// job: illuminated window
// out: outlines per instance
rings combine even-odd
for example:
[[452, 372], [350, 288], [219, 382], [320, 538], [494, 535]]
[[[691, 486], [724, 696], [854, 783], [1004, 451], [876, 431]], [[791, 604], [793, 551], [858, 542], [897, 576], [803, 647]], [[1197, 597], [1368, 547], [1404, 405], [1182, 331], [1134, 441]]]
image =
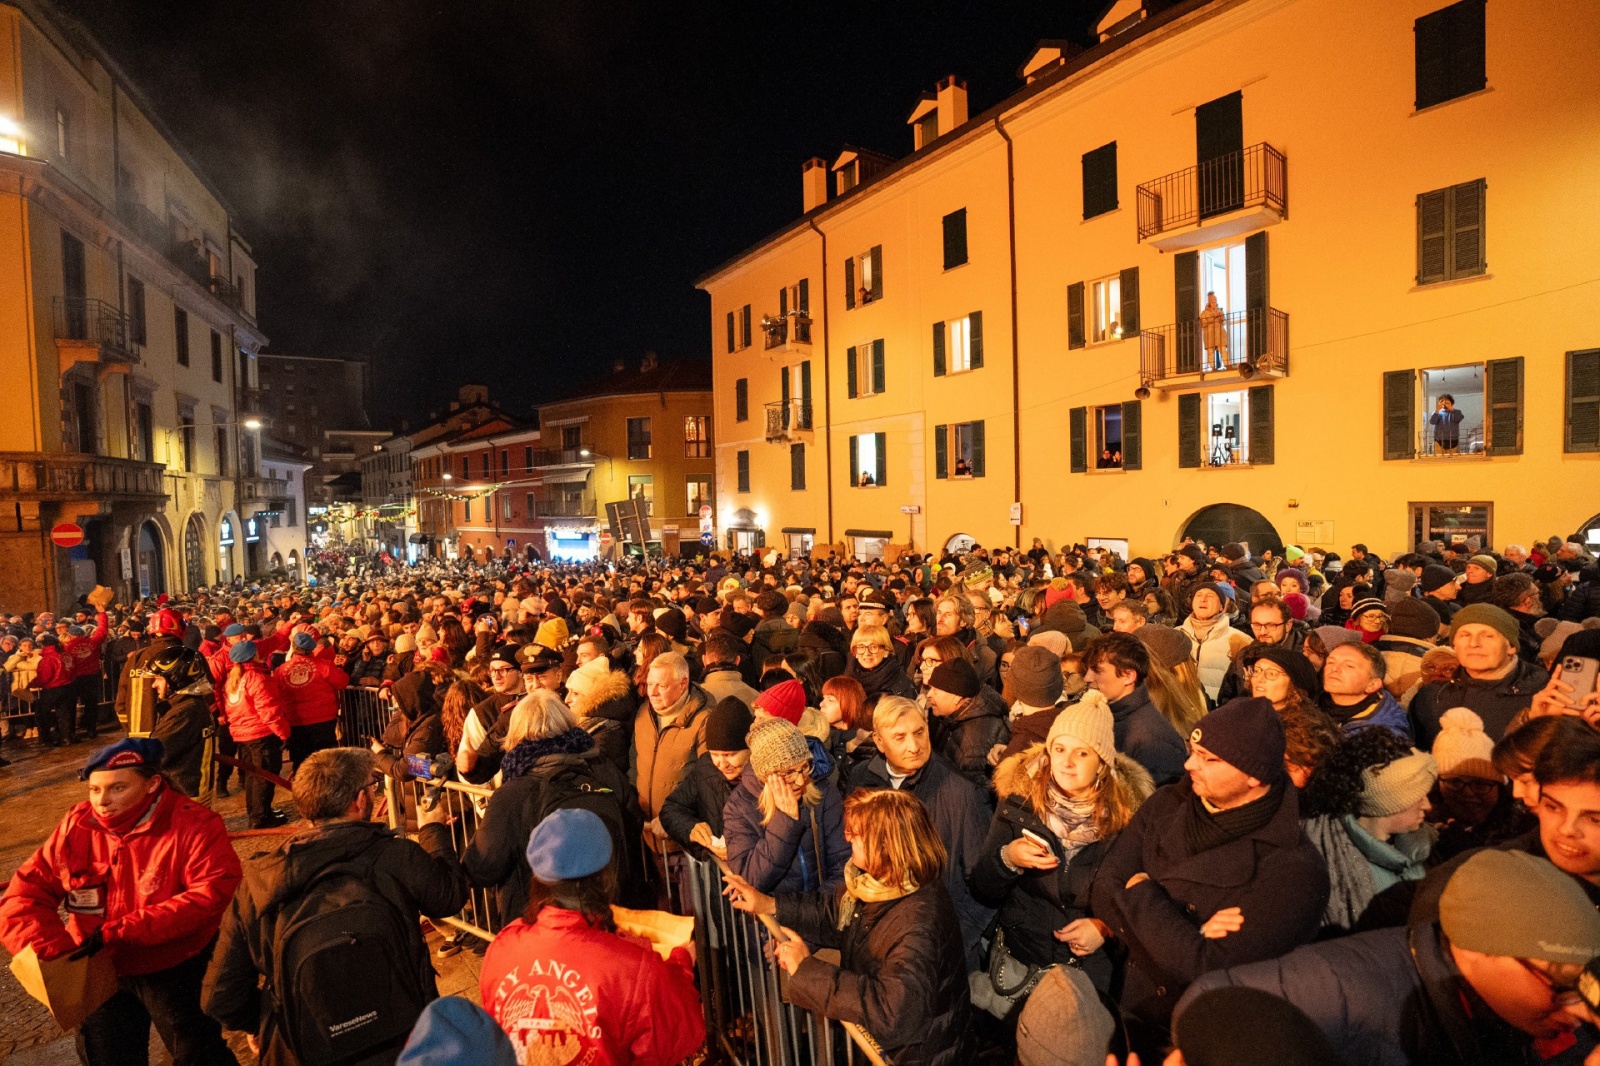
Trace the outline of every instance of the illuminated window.
[[711, 445], [709, 427], [710, 417], [703, 415], [686, 416], [684, 429], [685, 451], [685, 458], [708, 458], [711, 454]]
[[1122, 336], [1121, 316], [1121, 288], [1120, 275], [1114, 275], [1093, 282], [1091, 288], [1092, 314], [1090, 344], [1120, 340]]

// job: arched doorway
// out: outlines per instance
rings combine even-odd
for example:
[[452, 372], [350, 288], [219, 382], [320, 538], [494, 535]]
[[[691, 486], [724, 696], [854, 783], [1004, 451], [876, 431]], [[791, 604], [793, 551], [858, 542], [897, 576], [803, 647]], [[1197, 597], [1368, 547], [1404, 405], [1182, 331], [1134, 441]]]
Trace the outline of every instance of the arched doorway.
[[219, 520], [218, 555], [218, 569], [217, 580], [219, 584], [230, 582], [235, 574], [234, 559], [236, 541], [234, 523], [230, 517], [224, 516]]
[[138, 593], [141, 598], [156, 596], [166, 591], [164, 555], [161, 532], [154, 522], [146, 521], [140, 525], [138, 532], [136, 577], [138, 584]]
[[298, 579], [300, 575], [300, 557], [297, 550], [291, 550], [288, 557], [287, 564], [287, 569], [292, 578]]
[[1223, 503], [1202, 508], [1189, 519], [1180, 536], [1213, 545], [1235, 542], [1246, 544], [1253, 557], [1259, 557], [1261, 552], [1268, 549], [1281, 554], [1283, 543], [1275, 528], [1261, 513], [1242, 505]]
[[970, 551], [977, 546], [977, 541], [970, 535], [963, 533], [959, 533], [952, 536], [945, 542], [944, 549], [948, 554], [959, 555]]
[[1577, 540], [1589, 546], [1592, 552], [1600, 549], [1600, 513], [1580, 525], [1577, 531]]
[[189, 590], [198, 589], [206, 585], [205, 546], [205, 534], [204, 521], [201, 515], [193, 514], [185, 525], [184, 542], [185, 575]]

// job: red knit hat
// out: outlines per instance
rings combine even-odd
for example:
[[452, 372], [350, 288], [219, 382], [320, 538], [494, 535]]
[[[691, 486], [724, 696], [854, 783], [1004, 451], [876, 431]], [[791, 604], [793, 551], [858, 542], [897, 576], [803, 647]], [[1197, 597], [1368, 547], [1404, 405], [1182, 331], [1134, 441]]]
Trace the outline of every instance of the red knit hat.
[[782, 682], [760, 694], [755, 701], [755, 708], [776, 717], [797, 725], [805, 709], [806, 702], [804, 688], [800, 681], [792, 679]]

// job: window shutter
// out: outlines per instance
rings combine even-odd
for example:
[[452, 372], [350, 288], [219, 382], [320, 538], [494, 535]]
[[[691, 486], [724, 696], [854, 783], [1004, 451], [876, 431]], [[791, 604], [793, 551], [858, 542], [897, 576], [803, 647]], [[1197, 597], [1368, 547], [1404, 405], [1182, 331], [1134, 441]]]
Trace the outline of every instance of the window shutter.
[[848, 438], [849, 446], [849, 483], [853, 486], [859, 486], [860, 482], [859, 455], [859, 438], [853, 435]]
[[1085, 314], [1084, 301], [1085, 291], [1084, 282], [1070, 284], [1067, 291], [1068, 341], [1068, 349], [1084, 348], [1086, 341], [1084, 316]]
[[1141, 401], [1134, 400], [1122, 403], [1122, 466], [1124, 470], [1142, 470], [1142, 410]]
[[741, 378], [736, 380], [736, 421], [742, 422], [748, 420], [748, 379]]
[[791, 491], [803, 491], [805, 487], [805, 468], [804, 445], [800, 443], [791, 444]]
[[935, 426], [935, 479], [944, 479], [948, 477], [948, 454], [947, 425], [941, 424]]
[[1481, 90], [1486, 87], [1486, 25], [1485, 14], [1486, 0], [1461, 0], [1450, 9], [1454, 16], [1450, 29], [1450, 95], [1454, 97]]
[[1571, 453], [1600, 451], [1600, 349], [1567, 352], [1566, 409], [1564, 451]]
[[1076, 473], [1087, 472], [1086, 436], [1086, 421], [1087, 409], [1083, 407], [1076, 407], [1069, 410], [1069, 472]]
[[1140, 307], [1139, 268], [1123, 269], [1120, 273], [1120, 311], [1119, 318], [1123, 337], [1137, 336], [1140, 328]]
[[787, 316], [788, 310], [788, 292], [787, 288], [780, 288], [779, 293], [779, 314], [781, 318]]
[[874, 394], [882, 394], [886, 388], [885, 351], [885, 340], [879, 339], [873, 342], [872, 351], [872, 385]]
[[[786, 366], [780, 370], [781, 394], [781, 408], [780, 415], [782, 428], [786, 430], [791, 427], [791, 405], [790, 372]], [[768, 432], [771, 432], [770, 414], [769, 412]]]
[[1444, 9], [1419, 18], [1414, 22], [1415, 79], [1415, 108], [1419, 110], [1450, 98], [1449, 55], [1449, 32], [1450, 10]]
[[944, 256], [943, 265], [946, 270], [966, 263], [968, 259], [966, 223], [966, 209], [962, 208], [943, 217], [943, 248]]
[[845, 304], [847, 309], [853, 309], [856, 305], [855, 261], [853, 257], [846, 257], [844, 261], [844, 278]]
[[1274, 389], [1272, 385], [1252, 386], [1248, 391], [1249, 422], [1248, 461], [1251, 465], [1271, 465], [1275, 462], [1274, 405]]
[[727, 335], [727, 350], [730, 354], [736, 350], [735, 319], [734, 312], [730, 311], [726, 315]]
[[1198, 468], [1201, 464], [1201, 393], [1186, 393], [1178, 396], [1178, 445], [1179, 455], [1178, 464], [1180, 468]]
[[847, 348], [847, 398], [854, 398], [858, 395], [857, 372], [856, 362], [857, 358], [857, 348], [853, 346]]
[[973, 477], [985, 477], [985, 422], [980, 420], [970, 424], [971, 430], [971, 468]]
[[811, 379], [811, 362], [807, 360], [801, 363], [801, 394], [800, 399], [803, 406], [808, 409], [803, 415], [805, 422], [803, 428], [810, 428], [809, 408], [812, 400]]
[[1269, 327], [1267, 310], [1270, 305], [1269, 281], [1268, 234], [1263, 231], [1249, 236], [1245, 242], [1246, 263], [1245, 278], [1247, 321], [1246, 327], [1248, 359], [1257, 364], [1268, 352]]
[[808, 282], [808, 278], [801, 278], [798, 283], [798, 305], [797, 310], [803, 316], [809, 316], [809, 305]]
[[945, 337], [945, 323], [941, 321], [933, 323], [933, 352], [934, 376], [943, 376], [946, 372]]
[[737, 453], [737, 492], [747, 494], [750, 490], [749, 451], [742, 450]]
[[872, 263], [872, 275], [871, 296], [873, 300], [881, 299], [883, 294], [883, 281], [882, 250], [881, 246], [874, 246], [869, 253]]
[[1418, 249], [1416, 284], [1421, 285], [1445, 280], [1447, 276], [1448, 216], [1448, 189], [1423, 193], [1417, 197]]
[[1486, 430], [1486, 449], [1489, 455], [1517, 455], [1523, 452], [1523, 358], [1515, 358], [1487, 361], [1485, 368], [1485, 404], [1489, 415]]
[[886, 433], [874, 433], [876, 464], [876, 470], [875, 474], [878, 485], [886, 485]]
[[751, 346], [752, 340], [752, 324], [751, 305], [745, 304], [741, 311], [741, 342], [743, 347], [747, 348]]
[[1179, 373], [1191, 373], [1200, 370], [1200, 338], [1198, 321], [1201, 299], [1198, 282], [1199, 278], [1198, 252], [1190, 251], [1176, 254], [1173, 258], [1174, 272], [1174, 292], [1177, 341], [1177, 369]]
[[1486, 269], [1483, 233], [1484, 229], [1485, 183], [1482, 179], [1452, 187], [1449, 216], [1450, 277], [1463, 277], [1482, 274]]
[[969, 314], [969, 347], [970, 369], [977, 369], [983, 367], [983, 348], [982, 311], [974, 311]]
[[1415, 373], [1411, 369], [1383, 373], [1383, 459], [1388, 460], [1414, 459], [1416, 446], [1415, 419]]
[[1087, 219], [1117, 208], [1116, 165], [1116, 143], [1112, 142], [1085, 154], [1082, 158], [1083, 192], [1083, 217]]

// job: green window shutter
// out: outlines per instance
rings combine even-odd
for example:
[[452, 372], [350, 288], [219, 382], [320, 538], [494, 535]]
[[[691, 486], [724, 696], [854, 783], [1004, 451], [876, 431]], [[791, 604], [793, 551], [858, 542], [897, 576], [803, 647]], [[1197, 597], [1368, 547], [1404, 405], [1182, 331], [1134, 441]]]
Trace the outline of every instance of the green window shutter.
[[741, 422], [748, 420], [748, 379], [741, 378], [736, 380], [736, 421]]
[[1200, 337], [1198, 319], [1202, 298], [1198, 285], [1199, 275], [1198, 252], [1190, 251], [1173, 255], [1174, 289], [1177, 349], [1177, 372], [1191, 373], [1200, 370]]
[[1448, 276], [1448, 202], [1450, 190], [1445, 189], [1422, 193], [1417, 198], [1418, 246], [1416, 284], [1422, 285], [1445, 280]]
[[943, 265], [946, 270], [965, 264], [968, 260], [966, 216], [966, 209], [962, 208], [943, 217]]
[[872, 381], [874, 394], [882, 394], [886, 388], [885, 353], [885, 342], [882, 338], [873, 342], [872, 361]]
[[1489, 455], [1517, 455], [1523, 453], [1523, 361], [1522, 356], [1508, 359], [1487, 361], [1485, 368], [1485, 403], [1488, 414], [1486, 430], [1486, 449]]
[[883, 295], [883, 281], [882, 250], [881, 246], [874, 246], [869, 253], [872, 263], [872, 275], [871, 296], [873, 300], [880, 300]]
[[847, 398], [855, 398], [858, 394], [856, 359], [857, 359], [857, 348], [853, 346], [847, 348]]
[[780, 367], [781, 399], [786, 413], [790, 403], [791, 396], [790, 389], [790, 375], [787, 367]]
[[1201, 466], [1201, 408], [1202, 396], [1198, 393], [1186, 393], [1178, 396], [1178, 443], [1179, 455], [1178, 464], [1180, 468], [1197, 468]]
[[1411, 370], [1384, 372], [1382, 386], [1383, 414], [1383, 459], [1388, 460], [1408, 460], [1415, 457], [1416, 445], [1415, 418], [1415, 372]]
[[734, 312], [730, 311], [726, 314], [727, 338], [727, 352], [732, 354], [736, 349], [735, 318]]
[[933, 323], [933, 354], [934, 376], [944, 376], [946, 372], [945, 337], [945, 323], [941, 321]]
[[1245, 242], [1246, 261], [1245, 280], [1247, 316], [1247, 346], [1249, 361], [1259, 363], [1268, 351], [1269, 332], [1268, 313], [1269, 302], [1268, 234], [1263, 231], [1249, 236]]
[[1249, 441], [1248, 461], [1252, 465], [1272, 465], [1275, 459], [1274, 410], [1274, 387], [1270, 385], [1254, 386], [1248, 390], [1249, 421], [1248, 425]]
[[1111, 142], [1082, 156], [1083, 202], [1083, 217], [1087, 219], [1115, 209], [1118, 205], [1117, 192], [1117, 175], [1116, 142]]
[[971, 465], [973, 477], [985, 477], [985, 423], [981, 420], [970, 423], [971, 433]]
[[983, 344], [982, 311], [974, 311], [969, 314], [969, 356], [971, 369], [977, 369], [983, 367]]
[[935, 479], [946, 479], [948, 475], [948, 454], [947, 425], [940, 424], [935, 426]]
[[845, 304], [847, 309], [853, 309], [856, 305], [855, 261], [853, 257], [846, 257], [844, 261], [844, 280]]
[[809, 407], [812, 398], [811, 379], [811, 363], [809, 359], [801, 363], [801, 402]]
[[809, 316], [809, 305], [808, 282], [808, 278], [801, 278], [798, 283], [798, 310], [801, 315], [805, 316]]
[[1085, 320], [1085, 287], [1083, 282], [1070, 284], [1067, 291], [1068, 349], [1083, 348], [1086, 343]]
[[1474, 181], [1455, 186], [1451, 191], [1449, 256], [1451, 277], [1465, 277], [1483, 274], [1486, 269], [1484, 236], [1486, 183], [1482, 178]]
[[1122, 403], [1122, 453], [1124, 470], [1142, 470], [1142, 402], [1136, 400]]
[[1564, 451], [1570, 453], [1600, 451], [1600, 349], [1567, 352], [1566, 383], [1566, 407]]
[[874, 434], [876, 463], [876, 470], [875, 474], [878, 485], [886, 485], [886, 433], [879, 432]]
[[750, 453], [746, 450], [737, 451], [737, 492], [747, 494], [750, 490], [750, 476], [749, 463]]
[[1076, 407], [1069, 410], [1069, 472], [1079, 473], [1087, 471], [1086, 424], [1087, 409], [1083, 407]]
[[1120, 273], [1120, 311], [1119, 316], [1123, 337], [1137, 336], [1140, 329], [1140, 305], [1139, 268], [1123, 269]]
[[780, 317], [787, 316], [788, 310], [788, 293], [787, 288], [780, 288], [779, 293], [779, 313]]
[[859, 486], [860, 482], [859, 455], [859, 441], [857, 436], [852, 435], [848, 438], [849, 446], [849, 483], [853, 486]]
[[803, 443], [796, 443], [791, 445], [790, 455], [791, 461], [791, 491], [802, 491], [806, 488], [805, 477], [805, 452]]

